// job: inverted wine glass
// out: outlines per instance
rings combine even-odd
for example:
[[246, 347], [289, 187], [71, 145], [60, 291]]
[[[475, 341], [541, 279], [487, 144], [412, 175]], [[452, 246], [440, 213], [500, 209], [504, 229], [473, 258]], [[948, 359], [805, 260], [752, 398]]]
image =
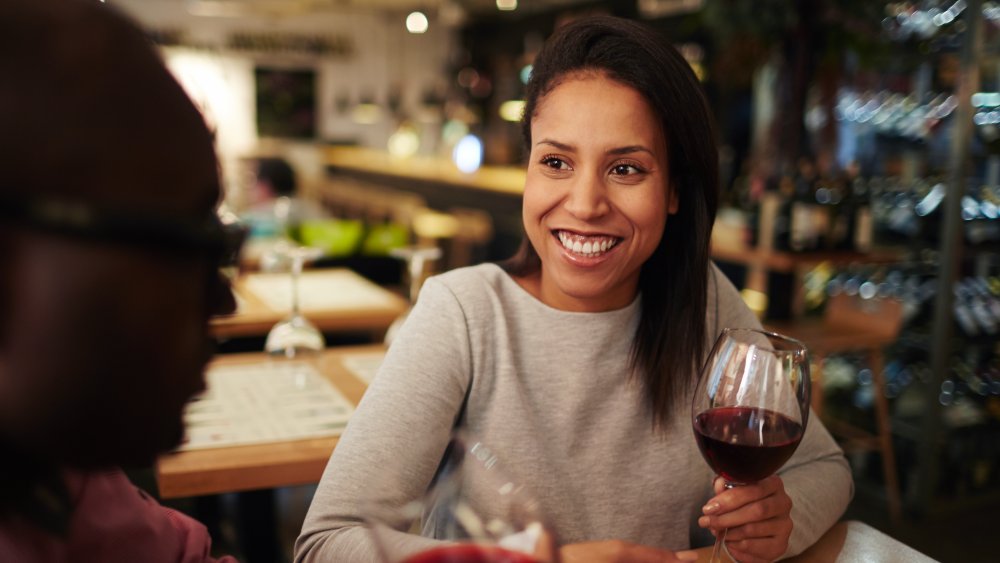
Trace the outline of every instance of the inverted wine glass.
[[265, 351], [273, 355], [293, 358], [306, 353], [321, 352], [325, 346], [324, 334], [300, 312], [299, 278], [306, 260], [314, 260], [322, 255], [322, 250], [309, 247], [291, 246], [284, 249], [290, 261], [291, 297], [291, 310], [289, 316], [272, 327], [267, 336], [265, 344]]
[[[420, 499], [399, 507], [391, 502], [376, 498], [367, 503], [365, 519], [379, 555], [384, 563], [558, 563], [558, 550], [554, 535], [542, 515], [537, 501], [525, 488], [507, 477], [496, 454], [481, 441], [459, 431], [451, 440], [441, 472], [428, 492]], [[415, 522], [423, 529], [425, 538], [419, 539], [410, 536], [408, 541], [400, 541], [404, 532], [414, 532]], [[392, 490], [380, 487], [374, 490]]]
[[440, 258], [442, 254], [440, 248], [431, 246], [406, 246], [391, 250], [390, 254], [394, 257], [404, 259], [406, 266], [406, 277], [408, 285], [409, 301], [409, 307], [397, 318], [393, 322], [387, 330], [384, 340], [385, 344], [390, 344], [408, 316], [417, 299], [421, 287], [427, 272], [428, 263]]
[[[810, 380], [808, 351], [802, 342], [777, 334], [760, 330], [726, 328], [715, 343], [701, 374], [694, 396], [692, 410], [694, 435], [703, 456], [715, 473], [723, 477], [727, 488], [753, 483], [771, 476], [792, 456], [804, 434], [809, 414]], [[711, 561], [718, 562], [726, 534], [725, 529], [716, 539]]]

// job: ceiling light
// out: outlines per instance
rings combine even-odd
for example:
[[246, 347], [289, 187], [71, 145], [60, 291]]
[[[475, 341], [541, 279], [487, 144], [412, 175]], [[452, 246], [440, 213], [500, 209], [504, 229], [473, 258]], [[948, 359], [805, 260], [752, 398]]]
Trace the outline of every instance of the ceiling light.
[[499, 10], [504, 11], [511, 11], [516, 10], [518, 5], [517, 0], [496, 0], [496, 5]]
[[406, 27], [409, 32], [415, 34], [421, 34], [426, 32], [429, 26], [427, 17], [421, 12], [416, 11], [409, 14], [406, 19]]

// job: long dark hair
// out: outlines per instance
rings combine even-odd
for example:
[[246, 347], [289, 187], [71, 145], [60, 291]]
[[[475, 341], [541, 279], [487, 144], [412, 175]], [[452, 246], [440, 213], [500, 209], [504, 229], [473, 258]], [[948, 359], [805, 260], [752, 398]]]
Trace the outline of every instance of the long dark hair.
[[[527, 88], [522, 130], [527, 147], [531, 147], [531, 122], [541, 99], [571, 74], [582, 71], [599, 71], [642, 94], [659, 118], [668, 145], [669, 187], [676, 191], [679, 204], [677, 213], [670, 217], [659, 245], [642, 267], [638, 286], [642, 295], [641, 318], [632, 344], [632, 370], [642, 383], [657, 426], [665, 426], [679, 396], [683, 397], [696, 375], [706, 349], [706, 313], [710, 235], [718, 203], [718, 153], [710, 110], [700, 85], [689, 65], [664, 37], [641, 23], [612, 17], [598, 16], [577, 20], [557, 30], [537, 56]], [[513, 276], [537, 272], [541, 265], [538, 255], [526, 236], [516, 255], [501, 265]]]

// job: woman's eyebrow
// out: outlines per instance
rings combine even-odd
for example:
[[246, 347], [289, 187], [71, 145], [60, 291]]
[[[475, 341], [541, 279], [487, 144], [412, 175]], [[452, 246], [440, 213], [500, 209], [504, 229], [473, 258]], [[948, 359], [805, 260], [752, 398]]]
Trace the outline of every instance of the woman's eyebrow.
[[576, 148], [574, 146], [550, 139], [541, 139], [536, 145], [536, 146], [544, 144], [552, 146], [560, 150], [570, 152], [575, 152]]
[[[629, 154], [639, 152], [645, 152], [653, 156], [655, 156], [652, 150], [642, 145], [627, 145], [606, 150], [606, 154], [613, 155], [618, 155]], [[542, 139], [535, 145], [549, 145], [560, 150], [570, 152], [576, 152], [575, 146], [557, 141], [552, 139]]]
[[637, 152], [645, 152], [653, 156], [656, 156], [651, 149], [641, 145], [630, 145], [609, 149], [606, 153], [610, 155], [618, 155], [629, 154]]

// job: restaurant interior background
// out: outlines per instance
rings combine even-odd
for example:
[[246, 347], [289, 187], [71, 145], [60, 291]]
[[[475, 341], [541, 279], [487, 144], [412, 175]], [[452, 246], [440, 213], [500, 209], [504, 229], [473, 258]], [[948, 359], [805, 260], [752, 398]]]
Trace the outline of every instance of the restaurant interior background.
[[[668, 33], [703, 82], [719, 122], [723, 200], [713, 240], [713, 255], [767, 325], [793, 331], [818, 324], [826, 329], [809, 334], [825, 357], [822, 367], [823, 415], [845, 440], [859, 490], [847, 517], [859, 518], [940, 560], [987, 560], [989, 514], [1000, 506], [1000, 97], [1000, 5], [980, 1], [727, 0], [106, 0], [140, 20], [215, 132], [230, 210], [245, 207], [253, 157], [282, 156], [296, 168], [300, 197], [317, 201], [334, 217], [326, 230], [296, 232], [304, 243], [325, 245], [330, 263], [347, 264], [405, 296], [403, 262], [385, 257], [391, 246], [416, 242], [442, 248], [433, 271], [507, 257], [520, 241], [521, 140], [518, 122], [531, 61], [549, 33], [562, 22], [588, 13], [607, 13], [645, 20]], [[283, 492], [282, 523], [286, 540], [296, 535], [310, 491]], [[388, 224], [403, 230], [382, 245], [365, 236]], [[829, 336], [860, 328], [869, 331], [847, 342]]]

